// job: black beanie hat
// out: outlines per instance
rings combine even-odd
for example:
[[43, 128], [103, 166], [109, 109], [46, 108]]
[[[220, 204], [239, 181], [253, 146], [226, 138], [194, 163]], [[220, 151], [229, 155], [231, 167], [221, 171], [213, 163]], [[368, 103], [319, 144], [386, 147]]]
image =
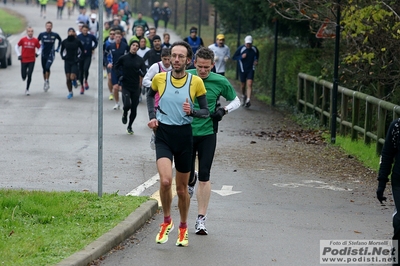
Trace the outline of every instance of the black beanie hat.
[[130, 47], [133, 43], [137, 43], [140, 47], [139, 41], [137, 40], [133, 40], [131, 44], [130, 43]]

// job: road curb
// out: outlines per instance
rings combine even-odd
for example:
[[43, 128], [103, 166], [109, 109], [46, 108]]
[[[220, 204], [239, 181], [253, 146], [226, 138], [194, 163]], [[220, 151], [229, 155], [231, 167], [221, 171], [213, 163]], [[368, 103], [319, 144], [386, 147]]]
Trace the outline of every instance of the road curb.
[[133, 234], [144, 225], [146, 221], [154, 215], [158, 209], [158, 202], [155, 200], [149, 200], [143, 204], [132, 213], [123, 221], [121, 222], [115, 227], [84, 248], [83, 250], [77, 252], [55, 265], [58, 266], [86, 266], [92, 261], [97, 259], [101, 256], [105, 254], [120, 243], [122, 242]]

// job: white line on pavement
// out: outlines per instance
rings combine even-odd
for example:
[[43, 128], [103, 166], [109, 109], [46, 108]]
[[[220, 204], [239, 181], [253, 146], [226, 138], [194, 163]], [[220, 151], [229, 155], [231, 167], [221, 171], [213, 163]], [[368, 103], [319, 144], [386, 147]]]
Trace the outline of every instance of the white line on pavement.
[[159, 174], [156, 174], [156, 175], [152, 177], [148, 180], [142, 184], [137, 187], [127, 194], [125, 195], [128, 196], [138, 196], [142, 193], [148, 188], [154, 185], [159, 179]]

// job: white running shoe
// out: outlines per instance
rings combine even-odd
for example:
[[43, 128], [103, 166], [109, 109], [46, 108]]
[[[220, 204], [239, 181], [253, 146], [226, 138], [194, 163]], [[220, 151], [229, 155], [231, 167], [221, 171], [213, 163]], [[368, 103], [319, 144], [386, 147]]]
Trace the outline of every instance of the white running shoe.
[[30, 94], [29, 90], [26, 90], [25, 92], [26, 96], [29, 96]]
[[206, 223], [207, 216], [203, 216], [202, 218], [197, 218], [196, 220], [195, 229], [195, 233], [198, 235], [208, 235], [208, 232], [205, 226], [205, 221]]
[[112, 108], [115, 110], [119, 110], [120, 108], [120, 106], [118, 102], [117, 104], [114, 104], [116, 105]]
[[48, 80], [47, 80], [44, 85], [44, 91], [46, 92], [50, 89], [49, 82]]

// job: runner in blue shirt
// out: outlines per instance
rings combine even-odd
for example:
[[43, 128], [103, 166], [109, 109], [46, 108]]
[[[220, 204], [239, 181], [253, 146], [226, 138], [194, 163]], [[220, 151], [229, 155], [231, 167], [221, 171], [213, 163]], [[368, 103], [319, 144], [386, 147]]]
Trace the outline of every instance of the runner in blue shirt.
[[111, 70], [111, 81], [113, 88], [113, 98], [116, 103], [113, 109], [116, 110], [120, 109], [119, 96], [119, 91], [121, 91], [121, 86], [119, 79], [120, 75], [117, 73], [118, 69], [113, 68], [115, 63], [117, 62], [119, 58], [128, 53], [130, 49], [126, 42], [122, 41], [123, 37], [122, 38], [122, 34], [119, 30], [115, 30], [115, 42], [111, 43], [106, 48], [107, 59], [108, 63], [107, 67]]
[[[49, 21], [45, 23], [46, 31], [39, 34], [38, 39], [41, 43], [41, 62], [43, 70], [44, 84], [43, 88], [46, 93], [50, 89], [49, 82], [50, 72], [50, 68], [54, 60], [55, 56], [55, 52], [59, 52], [62, 40], [58, 33], [52, 32], [53, 23]], [[53, 48], [57, 39], [58, 41], [58, 45], [56, 49]]]
[[[233, 60], [238, 60], [239, 62], [238, 64], [242, 91], [243, 95], [243, 101], [242, 105], [248, 108], [251, 106], [250, 99], [254, 77], [254, 73], [255, 67], [258, 63], [259, 53], [257, 47], [252, 45], [253, 40], [250, 35], [245, 37], [245, 44], [238, 48], [233, 56]], [[247, 90], [245, 89], [247, 84]]]
[[[193, 63], [195, 56], [194, 56], [199, 48], [202, 47], [204, 47], [204, 45], [203, 41], [201, 37], [197, 36], [197, 28], [193, 26], [193, 27], [190, 28], [190, 36], [189, 36], [185, 38], [184, 39], [185, 42], [189, 43], [190, 47], [191, 46], [193, 53], [192, 63]], [[193, 66], [189, 68], [195, 68]]]

